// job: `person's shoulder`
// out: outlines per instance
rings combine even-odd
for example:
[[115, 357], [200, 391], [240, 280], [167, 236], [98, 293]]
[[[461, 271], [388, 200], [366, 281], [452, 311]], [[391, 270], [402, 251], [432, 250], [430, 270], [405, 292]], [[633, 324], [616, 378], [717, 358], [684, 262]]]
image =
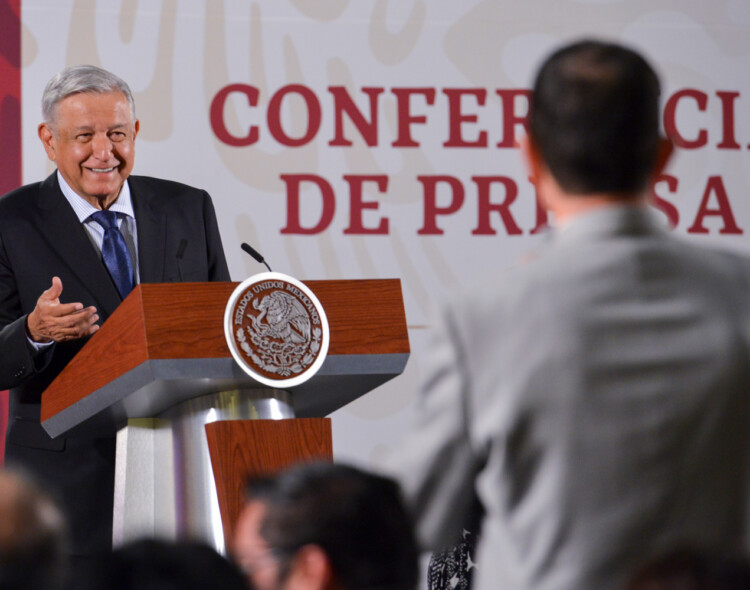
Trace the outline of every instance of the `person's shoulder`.
[[46, 181], [42, 181], [25, 185], [15, 189], [0, 197], [0, 219], [6, 219], [10, 216], [25, 213], [34, 209], [35, 205], [32, 198], [35, 195], [37, 195]]
[[538, 293], [538, 283], [546, 277], [543, 269], [547, 268], [545, 247], [541, 246], [516, 258], [505, 266], [493, 266], [466, 281], [447, 290], [433, 306], [436, 313], [462, 317], [465, 322], [470, 316], [479, 318], [508, 313], [516, 313], [518, 309], [526, 306]]
[[714, 244], [704, 245], [680, 236], [670, 236], [673, 243], [679, 248], [684, 259], [694, 264], [699, 264], [714, 274], [728, 278], [747, 278], [750, 273], [750, 252], [729, 248]]
[[746, 252], [730, 250], [722, 250], [716, 249], [712, 250], [713, 258], [712, 263], [715, 259], [717, 265], [722, 263], [722, 276], [731, 281], [741, 283], [746, 289], [750, 290], [750, 254]]
[[127, 178], [131, 189], [134, 193], [155, 194], [160, 198], [169, 197], [183, 198], [198, 197], [202, 197], [206, 195], [206, 191], [180, 182], [153, 177], [145, 176], [132, 175]]
[[159, 211], [163, 214], [176, 214], [180, 212], [189, 217], [198, 215], [211, 201], [210, 195], [205, 191], [180, 182], [152, 177], [131, 175], [128, 179], [131, 195], [136, 210], [141, 206], [145, 206], [154, 211]]

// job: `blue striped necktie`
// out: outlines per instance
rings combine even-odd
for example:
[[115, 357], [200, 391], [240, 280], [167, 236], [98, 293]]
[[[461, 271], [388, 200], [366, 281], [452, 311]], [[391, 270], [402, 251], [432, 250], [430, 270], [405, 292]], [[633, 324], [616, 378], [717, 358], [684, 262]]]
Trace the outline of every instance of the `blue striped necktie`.
[[117, 225], [117, 213], [113, 211], [98, 211], [89, 216], [105, 230], [102, 245], [102, 258], [123, 300], [134, 287], [134, 272], [129, 250], [124, 238]]

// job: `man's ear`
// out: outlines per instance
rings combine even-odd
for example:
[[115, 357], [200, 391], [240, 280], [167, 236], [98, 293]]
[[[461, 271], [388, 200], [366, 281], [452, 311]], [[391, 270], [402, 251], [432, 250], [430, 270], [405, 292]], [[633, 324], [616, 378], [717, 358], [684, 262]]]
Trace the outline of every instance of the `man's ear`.
[[541, 158], [536, 148], [527, 134], [520, 140], [520, 150], [528, 175], [530, 182], [536, 186], [539, 178], [539, 174], [541, 166]]
[[56, 161], [56, 139], [53, 131], [47, 123], [41, 123], [38, 127], [38, 135], [43, 145], [48, 157], [50, 161]]
[[521, 140], [520, 147], [521, 154], [527, 169], [529, 181], [534, 185], [539, 204], [546, 210], [553, 210], [552, 196], [555, 192], [553, 188], [557, 189], [558, 186], [548, 169], [538, 149], [528, 135]]
[[659, 142], [656, 165], [655, 166], [653, 176], [655, 178], [663, 172], [669, 162], [674, 151], [674, 143], [669, 139], [661, 137]]
[[55, 163], [57, 160], [57, 138], [55, 137], [55, 133], [47, 123], [40, 123], [37, 131], [44, 147], [44, 151], [47, 152], [47, 157]]
[[318, 545], [311, 544], [301, 547], [296, 553], [292, 562], [290, 571], [286, 577], [284, 590], [325, 590], [331, 587], [334, 577], [330, 560], [324, 550]]

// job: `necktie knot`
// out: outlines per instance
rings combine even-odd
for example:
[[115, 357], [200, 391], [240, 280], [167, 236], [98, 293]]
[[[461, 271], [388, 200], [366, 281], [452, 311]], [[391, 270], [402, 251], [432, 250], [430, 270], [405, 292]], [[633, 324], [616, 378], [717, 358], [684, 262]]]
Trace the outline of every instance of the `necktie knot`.
[[102, 211], [97, 211], [91, 215], [91, 218], [101, 226], [104, 230], [110, 229], [117, 228], [117, 216], [116, 212], [107, 210], [100, 210]]

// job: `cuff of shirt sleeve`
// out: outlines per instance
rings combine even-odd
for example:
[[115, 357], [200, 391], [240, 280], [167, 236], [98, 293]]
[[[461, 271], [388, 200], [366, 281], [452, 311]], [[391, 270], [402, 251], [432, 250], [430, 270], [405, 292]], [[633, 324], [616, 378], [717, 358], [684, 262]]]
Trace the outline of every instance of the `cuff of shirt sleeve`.
[[27, 334], [27, 340], [29, 344], [35, 352], [39, 352], [47, 349], [51, 347], [54, 343], [54, 341], [44, 343], [34, 342]]
[[50, 348], [54, 343], [54, 341], [43, 343], [34, 341], [31, 337], [28, 326], [28, 315], [24, 319], [24, 325], [26, 334], [26, 338], [29, 345], [34, 354], [38, 353], [42, 351]]

